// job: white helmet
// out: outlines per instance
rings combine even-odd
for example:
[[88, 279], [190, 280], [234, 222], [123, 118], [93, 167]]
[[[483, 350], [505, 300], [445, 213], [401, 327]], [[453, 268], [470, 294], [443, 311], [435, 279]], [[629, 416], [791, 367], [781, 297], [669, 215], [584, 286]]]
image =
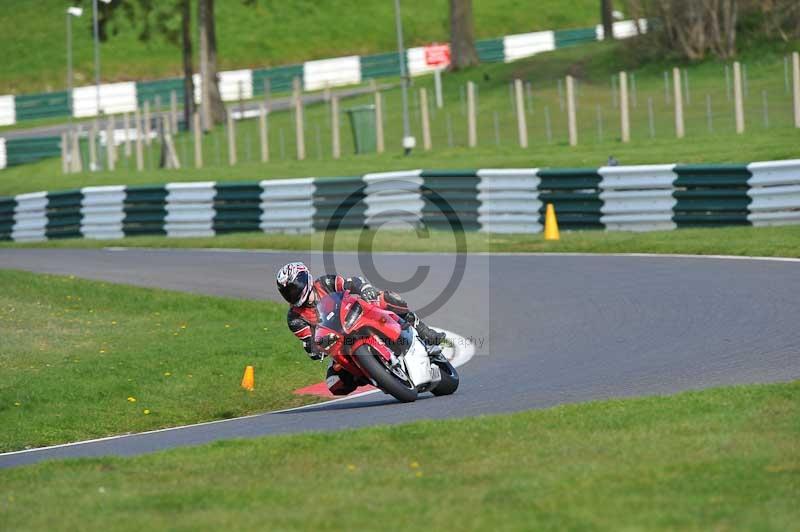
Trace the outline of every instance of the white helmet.
[[291, 305], [296, 306], [300, 306], [306, 303], [313, 288], [313, 277], [304, 263], [300, 262], [291, 262], [282, 267], [277, 273], [276, 280], [278, 289], [284, 299]]

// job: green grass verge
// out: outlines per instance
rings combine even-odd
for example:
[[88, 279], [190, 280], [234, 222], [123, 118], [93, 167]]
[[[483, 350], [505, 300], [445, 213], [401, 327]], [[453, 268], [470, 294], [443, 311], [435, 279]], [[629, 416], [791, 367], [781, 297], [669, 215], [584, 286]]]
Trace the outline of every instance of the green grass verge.
[[10, 530], [61, 528], [137, 530], [144, 528], [314, 530], [381, 529], [528, 530], [600, 529], [609, 530], [787, 530], [795, 528], [800, 515], [796, 499], [800, 483], [800, 382], [721, 388], [666, 397], [603, 401], [514, 414], [337, 432], [230, 441], [137, 457], [62, 461], [0, 471], [0, 518]]
[[[319, 2], [311, 0], [258, 0], [252, 8], [237, 0], [215, 3], [220, 68], [225, 70], [302, 62], [306, 60], [357, 54], [388, 52], [396, 49], [393, 6], [391, 2], [364, 2], [357, 0], [338, 0], [334, 2]], [[0, 21], [0, 48], [6, 52], [0, 66], [0, 93], [63, 89], [66, 82], [65, 35], [65, 2], [58, 0], [40, 0], [34, 3], [17, 0]], [[534, 5], [521, 0], [494, 0], [490, 2], [476, 2], [474, 6], [475, 33], [478, 38], [500, 37], [506, 34], [574, 27], [591, 27], [598, 23], [599, 11], [594, 0], [574, 0], [567, 11], [559, 0], [540, 0]], [[116, 34], [101, 45], [103, 81], [156, 78], [181, 75], [181, 50], [158, 37], [148, 43], [138, 40], [136, 31], [122, 18], [111, 30]], [[448, 5], [445, 1], [403, 0], [404, 35], [407, 47], [449, 40]], [[73, 20], [74, 67], [77, 85], [92, 83], [94, 78], [91, 27], [91, 4], [82, 18]], [[179, 28], [179, 21], [167, 21], [168, 25]]]
[[[349, 230], [337, 231], [334, 241], [334, 251], [457, 252], [519, 252], [647, 253], [712, 254], [787, 257], [800, 257], [800, 225], [775, 227], [747, 227], [693, 228], [642, 233], [594, 231], [562, 231], [560, 240], [555, 242], [544, 240], [542, 235], [508, 235], [477, 233], [464, 233], [465, 249], [460, 249], [454, 234], [442, 231], [432, 231], [425, 237], [419, 237], [415, 232], [382, 230], [377, 232]], [[79, 239], [54, 240], [34, 243], [0, 243], [0, 248], [97, 248], [113, 246], [169, 248], [224, 248], [292, 250], [303, 251], [323, 249], [326, 233], [289, 234], [239, 233], [203, 238], [132, 237], [120, 240], [102, 241]]]
[[[324, 373], [320, 366], [311, 365], [285, 325], [285, 307], [280, 304], [209, 297], [80, 280], [72, 278], [0, 270], [0, 451], [4, 451], [230, 417], [304, 403], [310, 400], [292, 395], [292, 390], [320, 379]], [[247, 393], [238, 386], [245, 366], [256, 366], [256, 391]]]

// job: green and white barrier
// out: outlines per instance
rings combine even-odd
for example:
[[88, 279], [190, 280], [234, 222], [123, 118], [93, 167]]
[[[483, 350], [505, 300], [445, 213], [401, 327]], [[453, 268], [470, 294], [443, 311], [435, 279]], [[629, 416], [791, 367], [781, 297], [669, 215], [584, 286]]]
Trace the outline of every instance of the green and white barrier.
[[316, 190], [314, 178], [306, 178], [302, 179], [272, 180], [261, 181], [260, 185], [263, 191], [259, 195], [261, 203], [260, 229], [265, 232], [311, 232], [313, 228], [313, 223], [315, 211], [313, 198]]
[[173, 237], [208, 236], [239, 231], [292, 232], [339, 229], [427, 227], [442, 230], [477, 230], [496, 233], [536, 233], [542, 230], [546, 204], [553, 203], [561, 230], [600, 229], [615, 231], [647, 231], [699, 226], [800, 224], [800, 159], [735, 165], [652, 165], [549, 169], [414, 170], [366, 174], [360, 177], [286, 179], [239, 183], [202, 182], [133, 187], [117, 186], [86, 187], [79, 190], [32, 193], [0, 198], [0, 240], [26, 241], [73, 237], [106, 239], [145, 234], [161, 234]]
[[16, 123], [15, 100], [13, 95], [0, 95], [0, 126], [11, 125]]
[[93, 239], [113, 239], [125, 237], [123, 230], [125, 191], [125, 186], [96, 186], [82, 188], [81, 213], [80, 230], [83, 237]]
[[672, 219], [674, 206], [677, 202], [673, 195], [673, 184], [677, 176], [673, 170], [676, 165], [643, 165], [641, 166], [617, 166], [600, 168], [598, 172], [602, 177], [600, 198], [603, 202], [600, 221], [607, 230], [649, 231], [654, 230], [666, 230], [676, 228]]
[[365, 185], [365, 195], [364, 202], [366, 206], [365, 214], [367, 227], [373, 228], [409, 225], [418, 225], [422, 220], [424, 203], [420, 190], [423, 183], [420, 169], [411, 171], [403, 171], [368, 174], [363, 177]]
[[540, 180], [537, 174], [538, 169], [488, 169], [475, 172], [480, 179], [477, 198], [480, 203], [478, 210], [478, 221], [482, 231], [497, 233], [536, 233], [541, 231], [540, 214], [542, 206], [537, 193]]

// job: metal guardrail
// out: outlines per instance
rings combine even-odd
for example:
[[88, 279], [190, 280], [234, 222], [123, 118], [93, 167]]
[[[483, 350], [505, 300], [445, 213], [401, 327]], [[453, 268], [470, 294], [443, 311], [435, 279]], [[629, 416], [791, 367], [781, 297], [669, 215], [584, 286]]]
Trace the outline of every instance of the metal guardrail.
[[333, 229], [352, 229], [403, 226], [510, 233], [538, 233], [542, 228], [545, 204], [553, 203], [562, 229], [593, 229], [647, 231], [699, 226], [800, 224], [800, 159], [735, 165], [650, 165], [568, 169], [496, 169], [437, 171], [418, 170], [367, 174], [362, 177], [287, 179], [240, 183], [195, 182], [138, 187], [110, 186], [54, 192], [39, 192], [0, 198], [0, 240], [28, 241], [72, 237], [107, 239], [132, 235], [205, 236], [241, 231], [294, 232]]

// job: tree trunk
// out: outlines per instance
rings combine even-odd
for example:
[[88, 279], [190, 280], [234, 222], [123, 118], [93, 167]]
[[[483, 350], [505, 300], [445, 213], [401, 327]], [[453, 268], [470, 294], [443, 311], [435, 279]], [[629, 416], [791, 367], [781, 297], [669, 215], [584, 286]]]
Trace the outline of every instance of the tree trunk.
[[475, 48], [473, 22], [472, 5], [472, 0], [450, 0], [451, 57], [451, 69], [458, 70], [479, 64], [479, 59]]
[[187, 130], [189, 130], [192, 122], [192, 117], [194, 110], [193, 58], [191, 34], [191, 11], [190, 0], [182, 0], [181, 10], [182, 28], [182, 47], [184, 78], [184, 123]]
[[613, 8], [611, 0], [601, 0], [600, 6], [601, 8], [601, 16], [604, 35], [604, 40], [614, 40], [613, 21]]
[[199, 0], [200, 51], [201, 55], [201, 79], [202, 87], [201, 94], [202, 102], [203, 126], [205, 130], [209, 130], [215, 124], [225, 123], [226, 117], [225, 108], [219, 92], [218, 81], [214, 16], [214, 0]]

